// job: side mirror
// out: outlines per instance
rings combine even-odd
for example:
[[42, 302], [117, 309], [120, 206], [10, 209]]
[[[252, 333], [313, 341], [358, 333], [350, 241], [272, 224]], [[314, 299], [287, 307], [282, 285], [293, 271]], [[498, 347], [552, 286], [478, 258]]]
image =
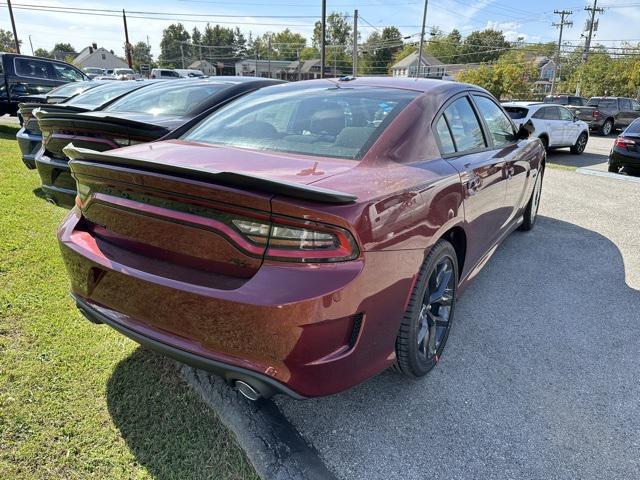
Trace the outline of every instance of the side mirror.
[[535, 128], [531, 120], [528, 120], [528, 121], [521, 125], [518, 130], [516, 137], [519, 140], [523, 140], [528, 138], [534, 133], [535, 129]]

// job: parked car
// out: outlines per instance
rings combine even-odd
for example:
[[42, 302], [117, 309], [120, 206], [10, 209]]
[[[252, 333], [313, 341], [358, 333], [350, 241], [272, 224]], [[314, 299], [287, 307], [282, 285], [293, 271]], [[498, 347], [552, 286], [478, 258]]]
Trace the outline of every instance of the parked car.
[[104, 75], [104, 71], [102, 68], [92, 67], [86, 67], [82, 69], [85, 74], [91, 79]]
[[608, 171], [618, 173], [622, 167], [636, 169], [640, 169], [640, 117], [631, 123], [616, 139], [609, 156], [608, 163]]
[[624, 129], [636, 118], [640, 117], [640, 104], [634, 99], [622, 97], [592, 97], [588, 102], [587, 106], [576, 108], [576, 114], [579, 114], [580, 118], [590, 118], [592, 119], [589, 123], [590, 130], [596, 130], [603, 135], [608, 135], [616, 129]]
[[113, 76], [118, 80], [134, 80], [140, 77], [135, 73], [136, 72], [132, 69], [128, 68], [116, 68], [118, 69], [114, 69]]
[[548, 103], [562, 105], [573, 113], [572, 114], [589, 125], [591, 130], [598, 128], [597, 123], [599, 120], [598, 116], [594, 114], [594, 109], [582, 108], [587, 106], [588, 102], [587, 98], [579, 96], [567, 95], [549, 95], [544, 98], [544, 103]]
[[155, 79], [173, 80], [183, 78], [176, 70], [170, 69], [160, 69], [156, 68], [151, 70], [150, 78]]
[[421, 377], [434, 367], [442, 355], [450, 330], [457, 298], [497, 247], [515, 228], [532, 229], [536, 220], [544, 170], [545, 152], [537, 138], [529, 141], [526, 127], [518, 130], [496, 100], [483, 89], [461, 83], [428, 79], [348, 78], [315, 80], [266, 87], [230, 103], [177, 138], [105, 152], [82, 148], [74, 142], [66, 148], [79, 189], [76, 205], [59, 229], [60, 245], [78, 307], [94, 323], [105, 323], [142, 344], [183, 361], [221, 374], [250, 399], [282, 392], [298, 398], [336, 394], [394, 365], [409, 378]]
[[54, 104], [20, 104], [20, 114], [23, 119], [23, 127], [16, 136], [22, 156], [23, 163], [30, 169], [36, 168], [36, 158], [42, 146], [42, 134], [36, 117], [37, 111], [44, 108], [47, 115], [51, 115], [55, 112], [77, 112], [99, 110], [107, 106], [115, 100], [132, 91], [152, 84], [152, 82], [117, 82], [102, 82], [94, 80], [87, 82], [95, 87], [74, 96], [62, 103]]
[[522, 125], [530, 121], [534, 128], [534, 135], [541, 139], [545, 149], [569, 147], [572, 154], [583, 154], [589, 138], [589, 128], [588, 124], [580, 120], [569, 110], [563, 106], [531, 102], [507, 102], [502, 105], [516, 125]]
[[35, 112], [44, 140], [43, 145], [36, 155], [36, 165], [42, 181], [42, 187], [48, 200], [61, 206], [72, 208], [76, 194], [75, 182], [70, 175], [67, 156], [62, 151], [72, 138], [76, 145], [104, 151], [124, 146], [156, 140], [166, 135], [173, 130], [211, 112], [232, 99], [267, 85], [277, 84], [282, 81], [249, 77], [220, 77], [219, 79], [193, 80], [184, 79], [179, 82], [155, 82], [154, 86], [125, 96], [98, 111], [76, 113], [57, 111], [49, 112], [43, 111]]
[[201, 70], [193, 69], [177, 69], [175, 70], [181, 77], [186, 78], [205, 78], [204, 74]]
[[46, 94], [40, 95], [35, 95], [28, 97], [29, 102], [19, 104], [18, 114], [21, 124], [21, 128], [16, 135], [16, 139], [21, 150], [22, 159], [26, 166], [31, 169], [35, 169], [35, 154], [40, 147], [41, 143], [41, 133], [38, 128], [36, 119], [32, 114], [33, 110], [40, 107], [44, 104], [50, 105], [66, 101], [82, 93], [102, 84], [100, 81], [84, 81], [80, 82], [74, 82], [55, 88]]
[[0, 86], [0, 115], [8, 114], [17, 115], [18, 103], [26, 101], [28, 96], [43, 94], [58, 86], [71, 82], [90, 80], [83, 72], [68, 63], [37, 57], [7, 53], [0, 53], [0, 73], [3, 77]]

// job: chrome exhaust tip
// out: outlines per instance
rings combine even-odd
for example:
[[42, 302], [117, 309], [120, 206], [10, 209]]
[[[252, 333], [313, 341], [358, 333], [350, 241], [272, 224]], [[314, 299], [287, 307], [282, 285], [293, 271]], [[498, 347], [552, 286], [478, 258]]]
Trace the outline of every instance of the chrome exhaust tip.
[[46, 200], [47, 202], [57, 206], [57, 202], [53, 199], [49, 197], [47, 197]]
[[259, 400], [262, 396], [260, 392], [246, 382], [240, 380], [236, 380], [234, 384], [235, 389], [247, 399], [251, 401], [255, 401]]

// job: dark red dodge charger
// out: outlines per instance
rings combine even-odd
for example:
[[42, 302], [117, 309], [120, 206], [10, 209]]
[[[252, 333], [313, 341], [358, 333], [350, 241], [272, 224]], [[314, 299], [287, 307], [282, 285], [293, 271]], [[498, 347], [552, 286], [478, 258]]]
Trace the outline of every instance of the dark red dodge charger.
[[518, 227], [528, 231], [535, 224], [546, 157], [541, 144], [523, 127], [518, 131], [492, 95], [472, 85], [424, 79], [347, 78], [272, 85], [234, 101], [177, 138], [99, 153], [70, 145], [65, 149], [78, 189], [76, 205], [59, 230], [59, 240], [78, 307], [91, 321], [107, 324], [140, 343], [190, 364], [219, 373], [251, 399], [280, 392], [299, 398], [333, 394], [353, 386], [395, 364], [408, 377], [421, 377], [438, 363], [451, 328], [456, 298], [508, 234]]

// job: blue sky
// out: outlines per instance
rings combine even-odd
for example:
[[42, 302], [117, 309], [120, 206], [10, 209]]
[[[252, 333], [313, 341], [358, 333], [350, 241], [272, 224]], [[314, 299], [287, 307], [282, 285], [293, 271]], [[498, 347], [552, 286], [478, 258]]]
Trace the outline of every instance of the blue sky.
[[[23, 40], [23, 48], [30, 53], [28, 38], [30, 34], [34, 49], [41, 47], [49, 50], [57, 41], [69, 42], [79, 50], [93, 42], [122, 55], [124, 41], [121, 17], [90, 16], [19, 9], [20, 5], [31, 5], [67, 7], [91, 9], [125, 9], [129, 11], [168, 13], [167, 18], [180, 19], [187, 28], [204, 27], [204, 21], [239, 27], [248, 35], [250, 31], [255, 35], [288, 27], [307, 36], [310, 41], [314, 21], [320, 16], [320, 0], [161, 0], [111, 1], [49, 0], [13, 0], [14, 10], [19, 37]], [[428, 26], [438, 26], [446, 31], [456, 27], [464, 35], [475, 29], [490, 27], [502, 30], [510, 41], [522, 36], [529, 42], [557, 40], [557, 29], [550, 25], [559, 17], [553, 14], [554, 9], [572, 9], [573, 27], [565, 31], [565, 40], [579, 42], [587, 13], [583, 8], [588, 2], [581, 0], [545, 0], [528, 2], [503, 0], [430, 0], [427, 18]], [[360, 23], [363, 39], [376, 28], [388, 25], [398, 25], [405, 36], [419, 33], [423, 4], [423, 0], [327, 0], [327, 11], [351, 12], [357, 7], [362, 19]], [[640, 43], [640, 2], [636, 0], [600, 0], [599, 6], [606, 7], [606, 12], [600, 16], [599, 30], [594, 40], [616, 47], [622, 39]], [[153, 53], [157, 57], [162, 30], [172, 21], [135, 18], [130, 12], [129, 29], [131, 43], [149, 38]], [[1, 28], [11, 29], [7, 9], [3, 4], [0, 18]], [[285, 15], [300, 18], [264, 18], [260, 15]]]

